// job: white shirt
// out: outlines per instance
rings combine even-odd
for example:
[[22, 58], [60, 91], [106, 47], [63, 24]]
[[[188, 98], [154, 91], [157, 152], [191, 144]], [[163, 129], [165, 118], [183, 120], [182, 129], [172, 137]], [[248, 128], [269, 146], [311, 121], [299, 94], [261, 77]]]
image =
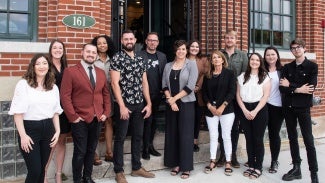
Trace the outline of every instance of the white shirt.
[[46, 91], [40, 91], [35, 89], [28, 85], [27, 81], [24, 78], [17, 83], [12, 101], [10, 109], [8, 113], [10, 115], [19, 114], [23, 114], [23, 120], [41, 120], [49, 118], [53, 118], [54, 113], [61, 114], [63, 111], [60, 105], [60, 100], [58, 86], [54, 85], [52, 90]]
[[279, 89], [279, 79], [278, 72], [276, 71], [272, 72], [269, 72], [269, 75], [271, 79], [271, 90], [270, 95], [268, 101], [268, 103], [274, 106], [280, 107], [282, 106], [281, 95]]
[[243, 102], [250, 103], [254, 103], [260, 101], [260, 100], [263, 96], [263, 85], [271, 79], [267, 76], [261, 84], [258, 84], [258, 79], [259, 81], [258, 75], [250, 75], [250, 79], [244, 84], [243, 85], [244, 78], [244, 74], [246, 73], [243, 73], [238, 76], [238, 83], [240, 87], [240, 96]]

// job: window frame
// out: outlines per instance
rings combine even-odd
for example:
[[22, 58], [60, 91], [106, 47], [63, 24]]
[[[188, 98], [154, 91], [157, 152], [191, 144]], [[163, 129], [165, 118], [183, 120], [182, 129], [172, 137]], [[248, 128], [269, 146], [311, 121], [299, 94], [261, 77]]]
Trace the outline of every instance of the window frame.
[[[269, 46], [273, 46], [279, 49], [288, 49], [290, 40], [292, 40], [295, 36], [296, 15], [295, 8], [296, 7], [295, 0], [289, 0], [290, 4], [290, 14], [285, 14], [283, 11], [283, 4], [285, 0], [280, 0], [280, 12], [273, 11], [273, 1], [269, 0], [270, 6], [270, 11], [263, 10], [263, 0], [260, 0], [257, 2], [254, 0], [249, 0], [249, 30], [250, 44], [254, 48], [264, 48]], [[280, 30], [273, 29], [274, 25], [273, 24], [273, 16], [280, 16]], [[270, 24], [268, 29], [262, 27], [264, 22], [262, 18], [264, 14], [270, 16]], [[282, 45], [275, 44], [275, 40], [274, 38], [275, 32], [280, 32], [282, 35]], [[289, 31], [284, 30], [284, 17], [289, 17], [291, 22], [290, 29]], [[269, 33], [270, 41], [269, 43], [265, 43], [263, 37], [263, 33]], [[288, 38], [290, 39], [286, 42], [284, 41], [285, 37], [285, 33], [289, 34]], [[256, 42], [256, 33], [259, 33], [259, 43]], [[256, 11], [254, 4], [256, 3], [260, 3], [260, 5]], [[257, 22], [259, 25], [258, 29], [255, 23], [256, 21], [256, 16], [259, 20]]]
[[[7, 33], [0, 33], [0, 40], [5, 41], [37, 41], [38, 33], [38, 8], [39, 10], [38, 3], [39, 5], [38, 0], [28, 0], [28, 5], [29, 7], [27, 11], [26, 12], [28, 13], [22, 13], [28, 15], [28, 22], [29, 22], [27, 30], [28, 30], [28, 34]], [[11, 11], [7, 9], [8, 10], [2, 11], [4, 10], [0, 10], [0, 13], [7, 13], [8, 16], [11, 13], [18, 13], [22, 11]], [[7, 0], [8, 7], [9, 5], [10, 0]], [[7, 22], [5, 23], [8, 23], [9, 19], [7, 15]]]

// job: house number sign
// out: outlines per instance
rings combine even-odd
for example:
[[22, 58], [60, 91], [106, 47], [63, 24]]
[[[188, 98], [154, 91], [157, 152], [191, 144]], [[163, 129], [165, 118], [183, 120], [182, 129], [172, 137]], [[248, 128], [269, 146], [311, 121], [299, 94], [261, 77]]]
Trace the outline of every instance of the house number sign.
[[69, 27], [79, 29], [83, 29], [92, 27], [96, 22], [94, 18], [90, 16], [82, 14], [72, 14], [65, 16], [62, 20], [63, 24]]

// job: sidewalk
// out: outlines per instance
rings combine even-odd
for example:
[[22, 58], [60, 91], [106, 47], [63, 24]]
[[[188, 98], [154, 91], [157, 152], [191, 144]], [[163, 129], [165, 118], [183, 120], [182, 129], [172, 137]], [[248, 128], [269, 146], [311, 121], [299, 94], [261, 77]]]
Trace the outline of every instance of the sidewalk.
[[[265, 155], [264, 162], [264, 171], [262, 176], [256, 180], [251, 180], [243, 176], [242, 172], [247, 168], [242, 165], [246, 160], [241, 159], [241, 168], [237, 169], [234, 169], [233, 175], [229, 177], [223, 174], [224, 168], [218, 168], [214, 169], [212, 173], [206, 175], [203, 171], [207, 163], [203, 163], [195, 164], [194, 171], [191, 172], [190, 178], [184, 180], [180, 178], [180, 174], [176, 176], [170, 176], [170, 169], [165, 169], [153, 172], [156, 174], [156, 178], [150, 179], [135, 177], [128, 175], [127, 174], [126, 178], [129, 183], [160, 183], [164, 182], [171, 183], [207, 183], [211, 182], [232, 183], [249, 183], [253, 182], [260, 183], [275, 183], [286, 182], [281, 180], [282, 175], [286, 173], [292, 168], [291, 161], [290, 151], [287, 149], [280, 152], [279, 160], [280, 164], [279, 169], [277, 174], [271, 174], [267, 171], [271, 161], [269, 153]], [[325, 182], [325, 139], [317, 139], [315, 141], [317, 153], [319, 170], [318, 174], [320, 182]], [[300, 148], [301, 158], [303, 159], [302, 164], [302, 172], [303, 176], [301, 180], [290, 181], [290, 183], [306, 183], [310, 182], [310, 177], [307, 160], [306, 152], [304, 148]], [[110, 178], [102, 179], [95, 180], [96, 183], [102, 183], [115, 182], [114, 177]], [[300, 146], [304, 143], [300, 142]], [[70, 183], [69, 181], [64, 183]]]
[[[194, 169], [191, 173], [190, 178], [184, 180], [180, 178], [180, 174], [176, 176], [170, 176], [170, 169], [164, 169], [152, 172], [156, 174], [156, 178], [150, 179], [143, 178], [139, 177], [133, 177], [129, 175], [126, 175], [126, 178], [129, 183], [161, 183], [165, 182], [170, 183], [208, 183], [212, 182], [231, 183], [249, 183], [253, 182], [258, 183], [284, 183], [281, 179], [282, 175], [286, 173], [292, 168], [290, 152], [287, 144], [281, 147], [285, 146], [281, 151], [279, 157], [280, 166], [279, 164], [278, 174], [271, 174], [267, 171], [270, 164], [270, 155], [268, 147], [266, 145], [266, 153], [264, 159], [264, 168], [263, 175], [259, 178], [255, 180], [252, 180], [243, 176], [242, 173], [247, 168], [242, 165], [247, 159], [239, 159], [242, 168], [236, 169], [235, 168], [232, 176], [227, 176], [223, 174], [224, 168], [218, 168], [214, 169], [212, 173], [208, 174], [204, 174], [204, 168], [209, 162], [195, 164]], [[325, 182], [325, 138], [320, 139], [315, 139], [319, 170], [318, 174], [320, 182]], [[310, 174], [308, 168], [307, 158], [305, 149], [301, 140], [299, 143], [302, 148], [300, 148], [301, 158], [303, 159], [301, 167], [302, 169], [302, 179], [288, 182], [285, 183], [307, 183], [310, 182]], [[97, 183], [115, 183], [115, 177], [95, 179], [93, 180]], [[4, 181], [7, 183], [21, 183], [25, 181], [21, 179], [22, 180], [10, 181]], [[71, 176], [67, 181], [64, 181], [64, 183], [73, 183]], [[54, 179], [49, 179], [49, 183], [54, 183]], [[0, 183], [4, 182], [0, 180]]]

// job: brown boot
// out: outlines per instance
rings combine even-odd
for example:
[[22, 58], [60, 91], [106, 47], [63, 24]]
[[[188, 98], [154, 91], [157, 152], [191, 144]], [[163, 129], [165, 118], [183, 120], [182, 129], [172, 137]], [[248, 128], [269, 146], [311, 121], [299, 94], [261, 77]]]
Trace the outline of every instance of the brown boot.
[[120, 173], [116, 173], [116, 175], [115, 179], [117, 183], [128, 183], [125, 177], [123, 172], [118, 172]]
[[150, 172], [149, 172], [142, 167], [143, 168], [141, 168], [137, 170], [132, 170], [131, 176], [140, 177], [138, 176], [142, 177], [149, 178], [154, 178], [155, 176], [155, 174], [154, 174]]

